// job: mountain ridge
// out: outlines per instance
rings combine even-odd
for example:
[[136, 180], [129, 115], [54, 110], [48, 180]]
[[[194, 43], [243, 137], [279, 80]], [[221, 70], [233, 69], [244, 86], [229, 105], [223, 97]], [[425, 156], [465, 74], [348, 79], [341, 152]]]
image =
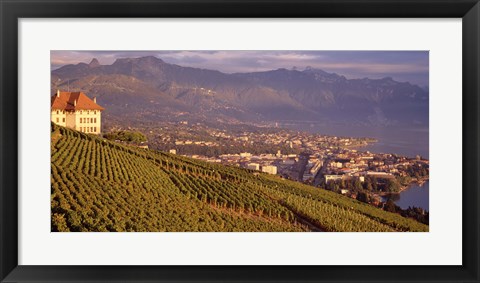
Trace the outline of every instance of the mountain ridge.
[[68, 87], [73, 90], [82, 90], [96, 97], [111, 107], [111, 114], [118, 115], [125, 112], [125, 103], [131, 106], [127, 111], [150, 112], [154, 109], [161, 109], [175, 115], [187, 111], [188, 117], [200, 119], [223, 119], [239, 121], [277, 121], [283, 119], [299, 120], [342, 121], [346, 123], [359, 122], [377, 126], [420, 123], [428, 126], [428, 92], [418, 86], [405, 82], [398, 82], [389, 77], [378, 79], [348, 79], [344, 76], [314, 68], [307, 68], [301, 71], [282, 68], [270, 71], [229, 74], [214, 70], [186, 67], [168, 63], [154, 56], [135, 58], [121, 58], [109, 65], [100, 65], [95, 58], [88, 64], [82, 63], [64, 66], [52, 71], [51, 89], [53, 94], [59, 88]]

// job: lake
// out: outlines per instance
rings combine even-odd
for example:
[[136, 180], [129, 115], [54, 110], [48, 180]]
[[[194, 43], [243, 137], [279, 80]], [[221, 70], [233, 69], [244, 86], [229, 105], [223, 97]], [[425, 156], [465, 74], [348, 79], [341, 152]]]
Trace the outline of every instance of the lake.
[[421, 186], [416, 184], [411, 186], [411, 187], [404, 191], [399, 194], [388, 196], [390, 197], [382, 197], [382, 200], [385, 201], [391, 198], [395, 203], [397, 205], [403, 209], [409, 208], [407, 207], [412, 206], [420, 207], [428, 211], [429, 209], [429, 182], [427, 181]]
[[367, 146], [356, 149], [363, 151], [369, 151], [375, 153], [392, 153], [412, 157], [419, 155], [425, 158], [429, 159], [429, 130], [427, 126], [410, 127], [388, 126], [380, 127], [360, 125], [354, 126], [342, 124], [338, 124], [313, 122], [294, 122], [292, 123], [285, 123], [281, 125], [294, 130], [307, 131], [317, 134], [350, 137], [368, 137], [377, 139], [378, 143], [373, 143]]

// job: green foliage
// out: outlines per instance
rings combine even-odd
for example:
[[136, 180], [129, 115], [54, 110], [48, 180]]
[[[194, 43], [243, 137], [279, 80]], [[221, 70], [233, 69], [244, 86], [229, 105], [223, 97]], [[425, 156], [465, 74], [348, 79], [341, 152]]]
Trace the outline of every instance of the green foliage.
[[116, 140], [127, 142], [137, 143], [146, 142], [147, 140], [146, 136], [143, 134], [139, 132], [127, 131], [117, 131], [113, 132], [107, 133], [104, 136], [106, 139], [115, 141]]
[[386, 187], [386, 191], [391, 193], [395, 193], [400, 191], [401, 187], [397, 180], [395, 179], [388, 179], [387, 182]]
[[396, 206], [394, 202], [392, 202], [394, 201], [390, 199], [388, 200], [387, 201], [385, 205], [385, 208], [383, 208], [387, 211], [395, 213], [396, 211]]
[[362, 202], [367, 203], [369, 202], [369, 197], [367, 193], [363, 192], [358, 192], [356, 199]]
[[[428, 231], [428, 226], [359, 202], [337, 194], [266, 174], [253, 175], [250, 170], [210, 163], [161, 152], [140, 149], [105, 140], [53, 125], [52, 129], [51, 174], [51, 215], [52, 231], [306, 231], [312, 229], [311, 225], [326, 231]], [[312, 224], [305, 226], [305, 220]]]

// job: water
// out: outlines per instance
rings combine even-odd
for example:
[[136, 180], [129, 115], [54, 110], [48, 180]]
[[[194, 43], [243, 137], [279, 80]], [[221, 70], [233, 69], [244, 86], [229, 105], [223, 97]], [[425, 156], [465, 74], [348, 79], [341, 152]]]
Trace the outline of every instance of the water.
[[394, 194], [387, 197], [382, 197], [383, 201], [390, 199], [394, 200], [395, 204], [404, 209], [408, 208], [409, 206], [413, 206], [420, 207], [428, 211], [429, 209], [429, 183], [428, 181], [422, 185], [424, 186], [413, 185], [408, 189], [404, 191], [399, 194]]
[[375, 153], [393, 153], [410, 157], [415, 157], [417, 154], [424, 158], [429, 158], [428, 129], [424, 131], [420, 129], [397, 129], [393, 130], [386, 130], [376, 133], [372, 133], [372, 137], [377, 139], [379, 141], [364, 147], [358, 148], [358, 150], [369, 151]]
[[291, 129], [308, 131], [314, 133], [328, 135], [354, 137], [368, 137], [377, 139], [378, 143], [373, 143], [367, 146], [356, 149], [363, 151], [369, 151], [375, 153], [392, 153], [414, 158], [417, 154], [428, 159], [429, 157], [429, 132], [428, 127], [403, 127], [393, 126], [377, 127], [360, 125], [358, 126], [343, 125], [341, 124], [337, 125], [307, 122], [303, 123], [296, 122], [294, 123], [286, 123], [281, 125]]

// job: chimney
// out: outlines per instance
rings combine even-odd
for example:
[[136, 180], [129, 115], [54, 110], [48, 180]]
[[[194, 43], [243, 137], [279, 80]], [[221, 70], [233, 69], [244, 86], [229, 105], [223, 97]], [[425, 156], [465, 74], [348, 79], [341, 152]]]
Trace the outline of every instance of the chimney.
[[56, 96], [59, 97], [60, 97], [60, 90], [57, 89], [57, 93]]
[[77, 104], [77, 100], [74, 100], [74, 106], [78, 105]]
[[96, 98], [97, 97], [93, 97], [94, 104], [95, 103], [97, 103]]

